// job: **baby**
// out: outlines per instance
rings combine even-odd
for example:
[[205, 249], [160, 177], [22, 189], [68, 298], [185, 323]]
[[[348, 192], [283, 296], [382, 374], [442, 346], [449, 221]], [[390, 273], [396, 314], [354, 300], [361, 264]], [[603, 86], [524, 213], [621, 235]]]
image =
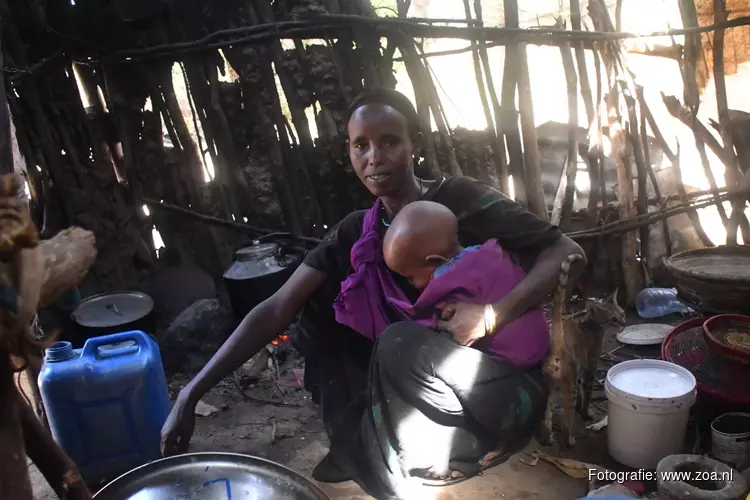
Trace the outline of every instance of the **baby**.
[[383, 244], [383, 254], [386, 265], [394, 272], [407, 278], [415, 288], [424, 289], [434, 277], [440, 276], [449, 270], [455, 262], [470, 252], [480, 249], [479, 245], [464, 248], [458, 241], [458, 224], [454, 213], [444, 205], [428, 201], [416, 201], [403, 208], [393, 220], [384, 237]]
[[[427, 318], [435, 318], [443, 307], [450, 302], [462, 302], [485, 305], [497, 303], [526, 276], [523, 268], [492, 239], [481, 245], [464, 247], [459, 243], [457, 218], [449, 208], [435, 202], [417, 201], [405, 206], [393, 220], [383, 239], [383, 255], [386, 266], [392, 271], [405, 277], [417, 288], [423, 291], [415, 303], [391, 300], [390, 304], [405, 317], [424, 325], [437, 326], [435, 321], [430, 322]], [[533, 366], [541, 362], [549, 349], [549, 331], [545, 313], [539, 308], [535, 308], [504, 326], [501, 331], [478, 340], [471, 346], [519, 367]]]

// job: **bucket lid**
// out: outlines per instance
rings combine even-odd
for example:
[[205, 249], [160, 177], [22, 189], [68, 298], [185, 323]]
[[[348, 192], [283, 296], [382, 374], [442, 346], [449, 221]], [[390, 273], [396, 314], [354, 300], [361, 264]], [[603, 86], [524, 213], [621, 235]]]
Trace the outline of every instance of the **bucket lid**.
[[632, 345], [657, 345], [662, 343], [664, 338], [673, 330], [673, 326], [662, 324], [657, 324], [644, 324], [632, 325], [625, 328], [619, 333], [616, 338], [620, 343]]
[[73, 313], [73, 317], [79, 325], [94, 328], [104, 328], [124, 325], [141, 319], [150, 314], [154, 306], [152, 298], [143, 292], [129, 291], [98, 294], [84, 299]]
[[662, 399], [673, 399], [691, 395], [694, 393], [696, 385], [695, 377], [686, 369], [676, 364], [661, 360], [647, 359], [637, 359], [623, 362], [612, 367], [607, 374], [608, 385], [622, 394], [646, 399], [650, 401]]

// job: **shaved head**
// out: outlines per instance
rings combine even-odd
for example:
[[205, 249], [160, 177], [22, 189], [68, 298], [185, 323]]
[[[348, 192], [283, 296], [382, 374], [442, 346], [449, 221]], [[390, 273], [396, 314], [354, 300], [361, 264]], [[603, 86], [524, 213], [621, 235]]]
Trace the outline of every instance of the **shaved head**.
[[425, 286], [434, 268], [453, 257], [461, 250], [458, 240], [458, 224], [454, 213], [444, 205], [428, 201], [416, 201], [402, 208], [393, 220], [383, 239], [383, 253], [386, 264], [391, 270], [408, 278], [419, 288]]

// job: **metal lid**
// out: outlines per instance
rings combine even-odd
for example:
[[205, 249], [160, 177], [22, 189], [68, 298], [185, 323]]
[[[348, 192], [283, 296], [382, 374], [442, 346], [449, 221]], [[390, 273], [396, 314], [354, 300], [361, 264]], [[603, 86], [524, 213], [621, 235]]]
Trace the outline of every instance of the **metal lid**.
[[148, 315], [153, 310], [154, 304], [151, 297], [141, 292], [132, 291], [128, 292], [115, 292], [98, 294], [84, 299], [72, 315], [76, 322], [82, 326], [94, 328], [104, 328], [124, 325], [138, 320]]
[[246, 247], [240, 249], [235, 252], [235, 260], [243, 262], [256, 261], [273, 255], [279, 248], [278, 244], [271, 242], [269, 243], [259, 244]]

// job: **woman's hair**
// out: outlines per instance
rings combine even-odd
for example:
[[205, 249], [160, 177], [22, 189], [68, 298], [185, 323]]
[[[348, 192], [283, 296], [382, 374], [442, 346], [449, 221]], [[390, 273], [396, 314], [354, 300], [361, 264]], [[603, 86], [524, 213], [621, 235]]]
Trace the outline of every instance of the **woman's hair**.
[[348, 122], [356, 110], [364, 105], [373, 104], [380, 104], [389, 106], [396, 110], [404, 116], [407, 122], [408, 130], [412, 140], [421, 132], [421, 122], [416, 110], [410, 100], [403, 94], [395, 90], [386, 88], [373, 88], [362, 91], [358, 96], [354, 98], [349, 107], [347, 121]]

